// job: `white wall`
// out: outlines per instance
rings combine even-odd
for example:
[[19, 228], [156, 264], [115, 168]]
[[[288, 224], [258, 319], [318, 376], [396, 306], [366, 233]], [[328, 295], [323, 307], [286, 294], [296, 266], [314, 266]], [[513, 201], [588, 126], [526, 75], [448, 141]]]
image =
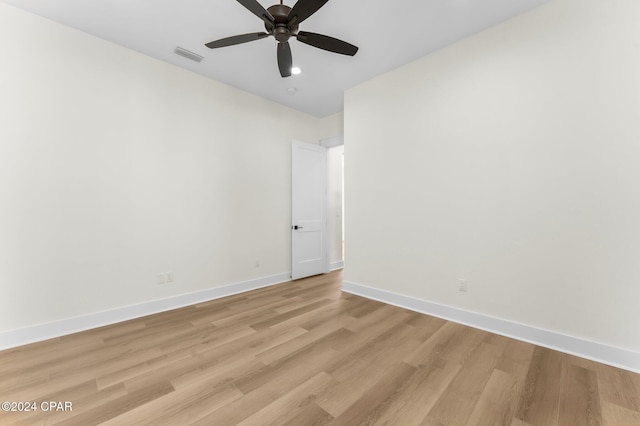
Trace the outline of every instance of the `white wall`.
[[[0, 3], [0, 39], [3, 46], [0, 85], [0, 332], [290, 271], [290, 140], [314, 141], [343, 132], [341, 114], [321, 120], [281, 106]], [[176, 283], [158, 287], [155, 274], [173, 271]]]
[[[348, 91], [345, 96], [346, 215], [347, 239], [345, 280], [640, 353], [640, 67], [640, 3], [636, 0], [555, 0], [546, 5]], [[468, 279], [469, 293], [457, 292], [457, 279]]]

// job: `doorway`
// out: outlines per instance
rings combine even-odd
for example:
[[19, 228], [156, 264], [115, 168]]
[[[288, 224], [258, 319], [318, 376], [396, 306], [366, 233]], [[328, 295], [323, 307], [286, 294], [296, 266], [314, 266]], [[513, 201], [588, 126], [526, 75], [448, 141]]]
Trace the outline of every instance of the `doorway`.
[[317, 145], [294, 141], [292, 145], [292, 262], [291, 277], [295, 279], [344, 268], [344, 151], [343, 138], [340, 136], [323, 140]]
[[344, 267], [344, 179], [344, 145], [341, 145], [329, 147], [327, 154], [328, 182], [327, 186], [328, 200], [328, 227], [329, 261], [331, 270], [339, 269]]

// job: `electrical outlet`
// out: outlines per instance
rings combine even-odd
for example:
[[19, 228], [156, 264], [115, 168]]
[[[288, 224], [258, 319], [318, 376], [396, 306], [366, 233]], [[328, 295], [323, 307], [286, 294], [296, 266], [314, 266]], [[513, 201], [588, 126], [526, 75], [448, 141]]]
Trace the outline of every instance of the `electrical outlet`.
[[458, 282], [458, 291], [463, 292], [467, 292], [468, 289], [467, 284], [467, 280], [465, 279], [459, 279]]
[[156, 281], [158, 285], [164, 285], [167, 281], [167, 279], [166, 274], [158, 274], [156, 278]]
[[174, 281], [174, 276], [173, 272], [170, 272], [166, 273], [166, 282], [169, 283], [173, 283]]

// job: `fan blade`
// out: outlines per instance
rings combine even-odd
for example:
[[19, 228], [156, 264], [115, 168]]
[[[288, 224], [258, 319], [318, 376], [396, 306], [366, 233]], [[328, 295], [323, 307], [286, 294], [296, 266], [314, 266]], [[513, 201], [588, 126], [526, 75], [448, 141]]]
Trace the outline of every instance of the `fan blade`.
[[267, 33], [261, 32], [259, 33], [251, 33], [233, 36], [206, 43], [205, 46], [211, 49], [229, 46], [248, 42], [264, 38], [270, 35]]
[[264, 21], [272, 26], [276, 25], [275, 24], [275, 20], [273, 16], [265, 9], [260, 5], [257, 0], [237, 0], [238, 2], [255, 15]]
[[308, 32], [300, 31], [296, 36], [298, 41], [321, 49], [340, 54], [353, 56], [358, 52], [358, 47], [338, 39], [324, 35]]
[[287, 26], [297, 25], [312, 15], [324, 5], [329, 0], [298, 0], [292, 9], [291, 9], [287, 18]]
[[277, 50], [277, 57], [279, 70], [282, 78], [291, 76], [292, 60], [292, 56], [290, 47], [289, 43], [286, 41], [278, 43]]

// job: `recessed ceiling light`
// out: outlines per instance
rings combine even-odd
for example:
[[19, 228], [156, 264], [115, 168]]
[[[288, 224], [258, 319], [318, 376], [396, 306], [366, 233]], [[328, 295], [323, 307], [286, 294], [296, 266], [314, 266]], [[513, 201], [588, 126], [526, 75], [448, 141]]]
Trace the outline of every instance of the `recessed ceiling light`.
[[287, 88], [287, 90], [288, 94], [292, 95], [296, 94], [297, 90], [298, 89], [294, 87], [291, 87]]
[[301, 73], [301, 69], [298, 67], [292, 67], [291, 71], [293, 75], [299, 75]]

